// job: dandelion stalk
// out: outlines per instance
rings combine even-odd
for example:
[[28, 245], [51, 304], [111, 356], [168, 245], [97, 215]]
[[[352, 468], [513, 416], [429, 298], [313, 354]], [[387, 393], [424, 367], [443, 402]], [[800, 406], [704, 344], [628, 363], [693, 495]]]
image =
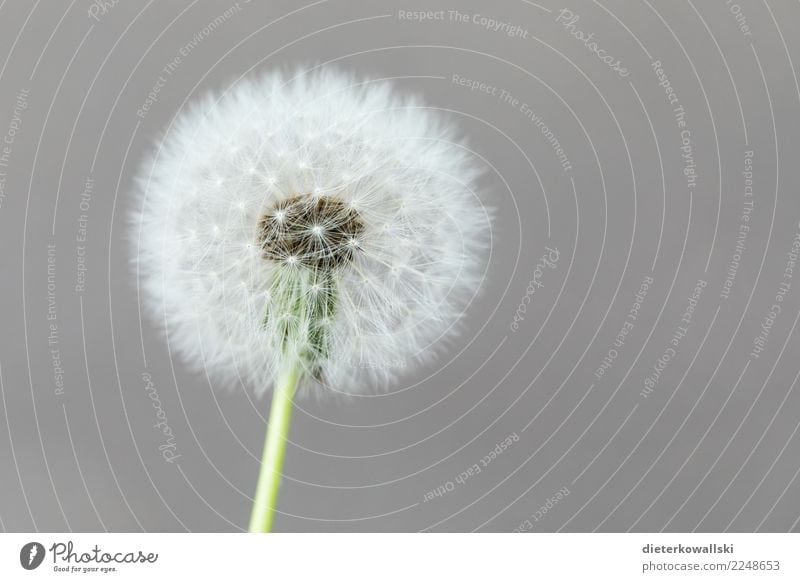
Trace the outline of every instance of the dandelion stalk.
[[[261, 467], [248, 530], [257, 533], [271, 532], [276, 511], [286, 449], [297, 387], [305, 373], [320, 374], [319, 359], [327, 357], [329, 344], [328, 332], [326, 324], [335, 312], [335, 285], [328, 265], [312, 264], [300, 264], [275, 279], [271, 288], [271, 299], [262, 324], [267, 327], [276, 319], [280, 324], [275, 328], [282, 339], [282, 359], [281, 370], [276, 380], [262, 457]], [[288, 233], [282, 232], [284, 244]]]
[[263, 450], [261, 467], [250, 520], [249, 531], [263, 533], [272, 531], [281, 479], [293, 408], [293, 400], [299, 377], [298, 365], [287, 358], [288, 362], [274, 389], [268, 427]]

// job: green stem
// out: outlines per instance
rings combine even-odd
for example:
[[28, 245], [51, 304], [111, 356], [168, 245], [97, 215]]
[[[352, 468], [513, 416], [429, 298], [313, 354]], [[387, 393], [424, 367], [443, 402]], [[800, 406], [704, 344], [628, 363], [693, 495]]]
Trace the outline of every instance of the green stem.
[[275, 514], [283, 466], [293, 410], [293, 398], [297, 385], [299, 376], [297, 363], [287, 356], [284, 368], [274, 390], [267, 431], [263, 452], [261, 468], [249, 525], [249, 532], [271, 532]]

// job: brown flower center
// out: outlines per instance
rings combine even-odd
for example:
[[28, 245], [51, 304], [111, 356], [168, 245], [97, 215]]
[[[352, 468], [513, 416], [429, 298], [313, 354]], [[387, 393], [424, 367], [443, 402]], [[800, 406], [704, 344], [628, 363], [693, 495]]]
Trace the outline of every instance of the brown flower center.
[[331, 270], [347, 264], [359, 247], [364, 225], [357, 211], [339, 198], [328, 196], [317, 197], [308, 195], [302, 196], [298, 195], [280, 201], [262, 216], [259, 222], [258, 241], [265, 259], [300, 265], [317, 270]]

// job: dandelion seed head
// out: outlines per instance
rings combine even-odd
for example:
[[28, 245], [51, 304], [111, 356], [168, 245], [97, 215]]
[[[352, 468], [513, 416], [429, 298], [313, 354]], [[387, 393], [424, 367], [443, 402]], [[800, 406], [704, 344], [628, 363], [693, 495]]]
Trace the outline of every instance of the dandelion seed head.
[[[366, 81], [331, 69], [287, 77], [278, 73], [240, 82], [218, 97], [208, 95], [181, 113], [140, 171], [130, 236], [149, 314], [164, 324], [172, 348], [193, 367], [202, 370], [223, 386], [247, 386], [260, 395], [272, 388], [282, 356], [295, 353], [305, 367], [302, 390], [324, 396], [339, 393], [368, 393], [387, 389], [406, 370], [441, 353], [456, 334], [465, 309], [477, 292], [485, 270], [491, 224], [475, 188], [483, 168], [445, 117], [387, 83]], [[405, 366], [358, 366], [358, 362], [400, 362]]]

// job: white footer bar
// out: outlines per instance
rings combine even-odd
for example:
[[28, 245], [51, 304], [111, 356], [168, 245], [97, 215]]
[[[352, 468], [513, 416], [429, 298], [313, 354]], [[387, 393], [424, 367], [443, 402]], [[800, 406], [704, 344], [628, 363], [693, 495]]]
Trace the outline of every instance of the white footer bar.
[[355, 534], [55, 534], [0, 534], [0, 580], [174, 580], [282, 580], [366, 581], [491, 580], [513, 581], [522, 580], [679, 580], [800, 581], [800, 537], [796, 534]]

